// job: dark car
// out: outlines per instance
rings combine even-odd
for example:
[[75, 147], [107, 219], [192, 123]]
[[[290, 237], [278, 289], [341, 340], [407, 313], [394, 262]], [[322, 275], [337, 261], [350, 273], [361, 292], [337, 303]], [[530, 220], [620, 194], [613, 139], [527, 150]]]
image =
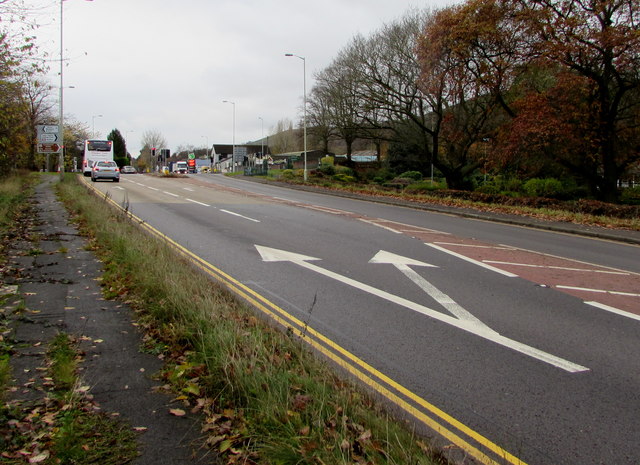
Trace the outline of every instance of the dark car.
[[120, 171], [115, 161], [99, 161], [93, 164], [91, 175], [91, 180], [95, 182], [99, 179], [110, 179], [115, 182], [119, 182], [120, 178]]

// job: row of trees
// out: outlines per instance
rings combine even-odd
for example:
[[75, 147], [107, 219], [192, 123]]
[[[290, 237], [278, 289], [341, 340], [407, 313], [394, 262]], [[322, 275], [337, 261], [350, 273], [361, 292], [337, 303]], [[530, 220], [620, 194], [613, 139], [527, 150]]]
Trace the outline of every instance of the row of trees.
[[640, 57], [639, 0], [469, 0], [465, 3], [436, 11], [412, 11], [368, 37], [356, 36], [325, 69], [318, 73], [309, 100], [310, 120], [314, 133], [326, 148], [333, 137], [345, 141], [349, 157], [354, 140], [365, 137], [377, 144], [388, 140], [390, 163], [427, 173], [432, 165], [444, 175], [450, 188], [470, 188], [472, 176], [480, 170], [526, 178], [544, 176], [570, 177], [588, 187], [593, 196], [609, 201], [617, 199], [617, 180], [640, 159], [639, 105]]

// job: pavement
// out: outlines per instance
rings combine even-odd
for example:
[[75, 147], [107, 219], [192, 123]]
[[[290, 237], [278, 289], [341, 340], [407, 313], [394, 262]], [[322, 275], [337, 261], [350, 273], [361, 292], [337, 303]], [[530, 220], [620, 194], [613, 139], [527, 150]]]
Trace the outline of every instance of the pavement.
[[[135, 323], [133, 310], [122, 302], [103, 299], [100, 286], [101, 263], [87, 247], [87, 241], [69, 221], [69, 215], [54, 193], [55, 176], [43, 176], [43, 182], [36, 187], [33, 202], [35, 216], [29, 227], [30, 241], [19, 237], [10, 245], [8, 262], [0, 271], [0, 294], [15, 294], [0, 311], [0, 318], [8, 318], [16, 354], [11, 357], [14, 390], [10, 395], [12, 400], [28, 405], [42, 400], [48, 393], [44, 370], [47, 343], [60, 331], [75, 335], [84, 354], [80, 367], [81, 383], [90, 387], [89, 393], [103, 412], [125, 419], [133, 428], [146, 429], [139, 437], [140, 455], [133, 463], [137, 465], [217, 463], [217, 458], [202, 447], [201, 418], [191, 413], [179, 418], [169, 413], [169, 409], [182, 406], [160, 390], [161, 383], [153, 379], [164, 363], [155, 356], [140, 351], [142, 336]], [[421, 204], [399, 200], [365, 197], [370, 200], [496, 221], [640, 244], [640, 232], [619, 230], [551, 222], [515, 216]], [[333, 195], [364, 198], [355, 194], [329, 192]]]
[[133, 310], [121, 302], [103, 299], [100, 286], [101, 263], [87, 247], [88, 242], [69, 221], [69, 214], [57, 199], [53, 188], [58, 178], [54, 176], [43, 176], [44, 182], [36, 187], [33, 202], [35, 216], [28, 227], [30, 236], [35, 242], [18, 238], [10, 245], [8, 262], [0, 271], [0, 294], [15, 294], [1, 310], [0, 317], [8, 320], [11, 332], [4, 340], [11, 339], [16, 352], [11, 358], [13, 387], [8, 400], [20, 403], [25, 409], [44, 401], [51, 383], [45, 377], [45, 354], [48, 343], [59, 331], [74, 335], [80, 342], [80, 349], [84, 354], [80, 367], [81, 384], [90, 388], [88, 393], [101, 411], [124, 420], [139, 431], [139, 457], [131, 463], [138, 465], [216, 463], [216, 457], [202, 448], [201, 419], [192, 413], [179, 417], [168, 413], [171, 408], [185, 408], [160, 389], [162, 383], [153, 379], [164, 363], [156, 356], [141, 352], [142, 336], [135, 324]]

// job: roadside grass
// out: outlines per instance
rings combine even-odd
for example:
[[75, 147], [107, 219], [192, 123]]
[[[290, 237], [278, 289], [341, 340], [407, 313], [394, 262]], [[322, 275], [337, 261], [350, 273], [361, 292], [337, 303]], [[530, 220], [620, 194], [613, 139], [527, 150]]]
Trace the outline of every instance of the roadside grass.
[[203, 431], [207, 436], [207, 444], [230, 463], [319, 464], [439, 464], [447, 463], [403, 422], [395, 420], [359, 386], [335, 373], [333, 369], [313, 355], [300, 340], [268, 323], [249, 307], [177, 255], [169, 246], [145, 234], [120, 213], [108, 207], [105, 200], [91, 195], [75, 180], [68, 178], [59, 187], [60, 194], [83, 231], [92, 238], [93, 249], [104, 262], [103, 288], [106, 297], [118, 297], [136, 309], [139, 323], [145, 330], [148, 350], [155, 351], [165, 346], [166, 369], [161, 375], [187, 409], [204, 413]]

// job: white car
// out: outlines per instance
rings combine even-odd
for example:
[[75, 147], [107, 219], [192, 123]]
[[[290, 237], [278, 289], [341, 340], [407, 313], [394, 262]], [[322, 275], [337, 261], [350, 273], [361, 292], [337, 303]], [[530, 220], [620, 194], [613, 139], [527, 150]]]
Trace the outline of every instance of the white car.
[[100, 179], [110, 179], [115, 182], [119, 182], [120, 178], [120, 171], [115, 161], [97, 161], [93, 166], [91, 172], [91, 180], [94, 182]]

